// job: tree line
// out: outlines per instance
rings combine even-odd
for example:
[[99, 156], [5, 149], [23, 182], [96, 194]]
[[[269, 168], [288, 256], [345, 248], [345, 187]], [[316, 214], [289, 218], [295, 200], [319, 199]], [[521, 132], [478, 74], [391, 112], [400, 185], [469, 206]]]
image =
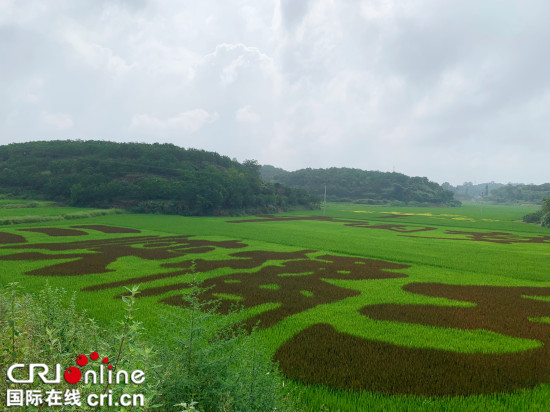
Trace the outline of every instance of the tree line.
[[217, 153], [194, 149], [184, 149], [171, 144], [118, 143], [103, 141], [77, 141], [41, 141], [0, 146], [0, 191], [7, 194], [51, 200], [74, 206], [95, 207], [118, 207], [136, 212], [190, 215], [224, 215], [245, 213], [274, 212], [291, 208], [319, 208], [319, 199], [299, 189], [292, 189], [281, 184], [264, 182], [260, 175], [257, 161], [249, 160], [239, 163]]
[[524, 184], [513, 185], [509, 184], [500, 188], [493, 190], [487, 200], [493, 201], [499, 203], [532, 203], [541, 204], [543, 200], [550, 197], [550, 183], [545, 183], [540, 185]]
[[384, 204], [389, 203], [407, 205], [436, 205], [459, 206], [460, 202], [454, 199], [452, 191], [446, 190], [437, 183], [429, 181], [426, 177], [410, 177], [401, 173], [389, 172], [371, 171], [349, 168], [314, 169], [308, 168], [292, 172], [282, 171], [272, 166], [262, 166], [262, 173], [265, 179], [292, 187], [304, 189], [309, 193], [319, 197], [323, 196], [326, 184], [327, 200], [332, 201], [351, 202], [369, 204]]
[[466, 182], [461, 185], [453, 186], [449, 182], [444, 182], [441, 186], [446, 190], [451, 190], [454, 194], [454, 198], [458, 200], [465, 201], [470, 201], [487, 200], [489, 195], [496, 189], [505, 186], [501, 183], [496, 183], [493, 181], [485, 183], [478, 184], [474, 184], [471, 182]]

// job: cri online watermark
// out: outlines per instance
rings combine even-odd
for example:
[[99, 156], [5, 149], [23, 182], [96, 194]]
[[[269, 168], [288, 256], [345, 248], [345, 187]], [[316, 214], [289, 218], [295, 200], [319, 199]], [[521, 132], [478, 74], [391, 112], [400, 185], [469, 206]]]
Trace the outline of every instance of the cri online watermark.
[[[51, 389], [43, 391], [38, 389], [8, 389], [6, 399], [7, 407], [18, 406], [81, 406], [85, 404], [89, 406], [130, 406], [143, 407], [145, 399], [143, 394], [123, 394], [115, 398], [112, 390], [105, 389], [102, 393], [91, 393], [82, 398], [79, 388], [62, 390]], [[100, 361], [98, 352], [92, 352], [89, 358], [85, 355], [79, 355], [75, 361], [80, 367], [68, 367], [63, 374], [63, 380], [69, 384], [75, 385], [81, 382], [86, 385], [90, 384], [110, 385], [128, 384], [139, 385], [145, 381], [145, 373], [138, 369], [131, 372], [123, 370], [114, 371], [106, 357], [101, 360], [98, 369], [90, 368], [83, 373], [80, 368], [89, 364], [89, 360], [94, 361]], [[51, 378], [49, 365], [38, 363], [26, 364], [12, 364], [7, 371], [7, 380], [14, 384], [24, 384], [33, 383], [36, 376], [45, 384], [60, 384], [62, 380], [62, 365], [56, 364]], [[21, 377], [26, 368], [28, 377]]]

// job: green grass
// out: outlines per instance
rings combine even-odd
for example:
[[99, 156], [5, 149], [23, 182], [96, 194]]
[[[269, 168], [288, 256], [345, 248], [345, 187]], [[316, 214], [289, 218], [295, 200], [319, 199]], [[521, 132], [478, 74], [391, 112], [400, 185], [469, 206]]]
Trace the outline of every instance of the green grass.
[[62, 215], [70, 213], [85, 211], [90, 209], [81, 208], [73, 207], [51, 207], [45, 206], [47, 207], [20, 208], [6, 209], [5, 208], [0, 210], [0, 216], [5, 217], [12, 217], [16, 216], [20, 217], [27, 216], [51, 216]]
[[0, 208], [0, 226], [23, 224], [28, 224], [40, 222], [45, 222], [80, 219], [106, 215], [124, 213], [118, 209], [90, 209], [66, 207], [44, 206], [46, 207], [20, 208]]
[[[550, 236], [550, 230], [520, 222], [522, 216], [538, 208], [534, 206], [502, 206], [470, 203], [458, 208], [422, 208], [378, 206], [329, 203], [326, 215], [336, 219], [367, 221], [372, 225], [400, 224], [410, 228], [435, 227], [432, 231], [410, 233], [346, 226], [344, 222], [308, 221], [246, 223], [226, 223], [240, 218], [192, 217], [123, 214], [82, 218], [76, 223], [70, 220], [17, 224], [0, 227], [0, 231], [23, 235], [31, 243], [57, 243], [83, 241], [83, 237], [51, 237], [40, 233], [18, 232], [19, 228], [42, 227], [69, 227], [74, 224], [99, 224], [140, 229], [140, 234], [105, 234], [90, 230], [85, 240], [154, 235], [164, 236], [188, 235], [207, 240], [241, 240], [249, 246], [242, 249], [216, 249], [206, 253], [198, 253], [167, 260], [150, 260], [129, 256], [121, 258], [109, 266], [110, 272], [86, 276], [54, 277], [28, 276], [25, 272], [58, 263], [63, 260], [17, 261], [1, 261], [0, 284], [18, 281], [29, 292], [40, 290], [47, 282], [54, 287], [60, 286], [79, 294], [78, 303], [93, 316], [108, 326], [120, 307], [120, 302], [112, 298], [124, 292], [123, 287], [81, 293], [84, 287], [152, 274], [167, 273], [175, 270], [160, 265], [194, 259], [218, 260], [231, 259], [231, 253], [256, 250], [287, 252], [307, 249], [316, 250], [309, 257], [331, 254], [361, 257], [411, 265], [397, 272], [407, 274], [406, 278], [366, 280], [324, 280], [336, 286], [359, 291], [359, 295], [328, 304], [323, 304], [286, 318], [275, 326], [260, 331], [259, 336], [272, 352], [298, 332], [316, 323], [328, 323], [338, 330], [358, 337], [412, 347], [438, 349], [464, 353], [513, 353], [539, 347], [541, 342], [482, 330], [463, 330], [376, 320], [361, 315], [358, 310], [367, 305], [387, 303], [398, 304], [422, 304], [467, 307], [473, 303], [419, 295], [404, 291], [401, 287], [412, 282], [428, 282], [464, 285], [550, 287], [550, 243], [518, 243], [504, 244], [463, 240], [463, 235], [448, 235], [446, 231], [505, 232], [523, 237]], [[288, 381], [286, 387], [295, 389], [303, 410], [316, 411], [321, 409], [347, 411], [368, 410], [540, 410], [550, 404], [550, 386], [544, 384], [534, 389], [505, 394], [431, 398], [412, 396], [393, 396], [367, 392], [352, 392]], [[181, 293], [176, 290], [138, 299], [139, 310], [136, 315], [153, 339], [160, 341], [171, 332], [165, 328], [165, 321], [180, 310], [176, 307], [160, 304], [158, 300]], [[48, 207], [42, 204], [36, 208], [0, 209], [0, 217], [21, 216], [23, 211], [42, 216], [57, 216], [87, 209]], [[140, 288], [162, 287], [191, 281], [192, 275], [184, 274], [145, 283]], [[258, 270], [221, 268], [198, 275], [203, 279]], [[267, 302], [263, 305], [244, 311], [250, 316], [278, 306], [275, 302]], [[289, 216], [318, 216], [322, 211], [301, 211], [285, 214]], [[219, 298], [237, 302], [241, 296], [219, 294]], [[276, 291], [279, 285], [267, 283], [260, 288]], [[530, 319], [537, 323], [548, 323], [549, 316]], [[282, 265], [283, 261], [270, 260], [261, 266]], [[299, 290], [305, 298], [315, 298], [309, 290]], [[4, 247], [0, 249], [0, 255], [18, 252]], [[385, 218], [393, 214], [408, 214], [407, 217]], [[543, 302], [549, 298], [530, 297]]]
[[24, 208], [47, 207], [52, 207], [55, 203], [48, 201], [40, 201], [24, 199], [4, 198], [0, 197], [0, 208]]

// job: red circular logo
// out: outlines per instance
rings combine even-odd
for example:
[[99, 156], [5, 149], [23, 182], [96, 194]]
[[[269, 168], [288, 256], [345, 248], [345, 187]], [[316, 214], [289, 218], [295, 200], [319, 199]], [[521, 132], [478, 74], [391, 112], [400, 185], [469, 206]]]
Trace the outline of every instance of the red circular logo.
[[79, 368], [75, 367], [70, 367], [65, 370], [64, 375], [64, 379], [70, 384], [75, 384], [81, 380], [82, 374]]
[[76, 361], [79, 366], [85, 366], [88, 362], [88, 357], [82, 354], [77, 357], [77, 361]]

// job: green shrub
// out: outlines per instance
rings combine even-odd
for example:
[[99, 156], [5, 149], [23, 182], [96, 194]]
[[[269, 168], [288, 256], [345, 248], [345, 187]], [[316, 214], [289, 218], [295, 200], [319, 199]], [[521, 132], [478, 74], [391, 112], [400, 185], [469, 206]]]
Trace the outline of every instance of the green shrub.
[[541, 209], [535, 212], [528, 214], [523, 217], [523, 221], [527, 223], [540, 223], [544, 227], [550, 227], [550, 199], [543, 199], [543, 201]]
[[542, 210], [541, 210], [525, 215], [522, 220], [527, 223], [540, 223], [542, 216], [543, 215]]

